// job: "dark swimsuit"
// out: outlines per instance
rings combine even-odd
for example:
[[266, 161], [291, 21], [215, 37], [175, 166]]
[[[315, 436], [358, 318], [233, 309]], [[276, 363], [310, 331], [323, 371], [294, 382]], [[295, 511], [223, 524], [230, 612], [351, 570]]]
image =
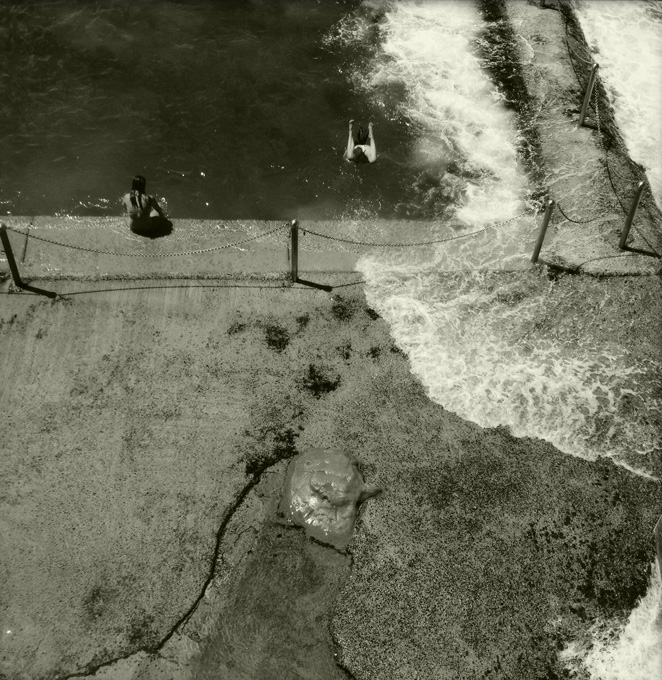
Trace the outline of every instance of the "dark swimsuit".
[[369, 130], [367, 131], [360, 127], [358, 132], [356, 145], [369, 145]]
[[150, 232], [155, 227], [152, 215], [152, 209], [156, 212], [152, 205], [153, 201], [152, 196], [132, 190], [128, 196], [129, 200], [124, 202], [126, 207], [129, 220], [129, 226], [131, 230], [137, 233], [144, 232]]

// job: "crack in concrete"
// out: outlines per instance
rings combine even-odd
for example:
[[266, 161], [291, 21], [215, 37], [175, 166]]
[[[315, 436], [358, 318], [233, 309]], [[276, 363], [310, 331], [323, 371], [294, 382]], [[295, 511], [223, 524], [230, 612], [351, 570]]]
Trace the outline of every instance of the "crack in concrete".
[[[147, 658], [158, 658], [167, 662], [172, 661], [162, 654], [163, 649], [174, 636], [189, 622], [203, 600], [208, 598], [208, 594], [216, 576], [218, 563], [224, 563], [221, 549], [227, 529], [231, 521], [252, 490], [262, 481], [264, 475], [284, 460], [290, 460], [298, 454], [269, 462], [256, 472], [240, 491], [232, 504], [227, 510], [216, 533], [216, 540], [207, 577], [200, 589], [200, 593], [187, 610], [156, 645], [137, 648], [129, 653], [98, 663], [89, 664], [81, 670], [67, 675], [57, 676], [57, 680], [80, 680], [94, 675], [104, 668], [109, 668], [123, 661], [128, 661], [135, 658], [138, 663], [143, 662], [144, 658], [136, 658], [143, 654]], [[342, 662], [342, 645], [333, 629], [331, 615], [326, 626], [332, 649], [334, 663], [347, 680], [356, 680], [354, 675]], [[354, 567], [354, 556], [350, 550], [339, 548], [312, 537], [307, 537], [310, 541], [349, 559], [349, 572]], [[254, 527], [247, 527], [237, 534], [235, 542], [248, 532], [256, 533]], [[294, 530], [303, 531], [301, 527], [287, 523], [281, 526]], [[195, 644], [199, 652], [200, 644], [182, 633], [183, 638], [188, 638]], [[330, 606], [331, 613], [334, 605]]]
[[263, 474], [283, 460], [289, 460], [292, 456], [269, 462], [267, 465], [255, 472], [249, 481], [238, 494], [234, 502], [228, 509], [217, 531], [215, 545], [210, 564], [209, 573], [201, 588], [199, 595], [183, 616], [182, 615], [156, 646], [148, 647], [141, 647], [128, 654], [114, 658], [110, 660], [95, 664], [89, 664], [80, 671], [61, 676], [57, 676], [55, 680], [70, 680], [82, 678], [96, 674], [99, 670], [109, 667], [121, 661], [127, 660], [141, 653], [152, 656], [159, 655], [164, 646], [168, 643], [177, 632], [179, 628], [185, 625], [190, 619], [207, 593], [208, 588], [212, 584], [216, 571], [216, 565], [218, 561], [221, 547], [226, 529], [231, 520], [252, 489], [256, 487], [261, 480]]

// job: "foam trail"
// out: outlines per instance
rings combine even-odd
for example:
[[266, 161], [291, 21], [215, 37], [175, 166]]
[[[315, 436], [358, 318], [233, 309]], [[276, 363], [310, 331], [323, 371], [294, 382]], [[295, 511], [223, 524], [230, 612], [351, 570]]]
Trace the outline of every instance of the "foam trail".
[[590, 630], [590, 639], [588, 643], [573, 642], [561, 652], [560, 657], [567, 669], [576, 673], [588, 673], [591, 680], [649, 680], [662, 677], [662, 586], [660, 576], [660, 565], [656, 562], [653, 566], [650, 585], [646, 594], [639, 602], [625, 622], [613, 621], [596, 621]]
[[594, 58], [600, 65], [600, 73], [606, 85], [607, 94], [615, 112], [615, 116], [631, 157], [645, 168], [654, 198], [659, 208], [662, 209], [662, 118], [662, 87], [662, 11], [660, 4], [638, 0], [583, 0], [578, 7], [578, 16], [587, 41], [594, 52]]
[[473, 227], [510, 218], [521, 209], [521, 199], [526, 187], [526, 179], [518, 164], [515, 145], [516, 133], [512, 114], [497, 103], [503, 98], [482, 70], [472, 44], [482, 27], [482, 21], [472, 3], [451, 0], [441, 3], [430, 0], [421, 2], [399, 2], [387, 13], [383, 33], [385, 39], [371, 71], [358, 71], [353, 78], [373, 94], [378, 105], [380, 93], [393, 83], [404, 84], [408, 90], [406, 100], [399, 108], [398, 115], [410, 121], [420, 132], [408, 162], [416, 169], [427, 168], [439, 172], [445, 182], [460, 184], [464, 198], [456, 206], [456, 216], [467, 225]]
[[[366, 291], [370, 304], [388, 320], [396, 342], [408, 354], [413, 372], [426, 387], [430, 398], [461, 417], [487, 428], [505, 424], [516, 437], [532, 436], [552, 442], [561, 451], [591, 460], [608, 455], [646, 477], [645, 458], [631, 452], [636, 449], [643, 456], [651, 451], [657, 436], [654, 426], [646, 423], [646, 411], [656, 405], [643, 397], [650, 379], [645, 370], [628, 362], [625, 356], [592, 347], [588, 338], [586, 347], [572, 351], [552, 339], [529, 334], [537, 319], [544, 318], [550, 287], [534, 277], [504, 280], [498, 273], [481, 273], [441, 276], [433, 267], [419, 266], [415, 273], [402, 266], [387, 271], [382, 260], [366, 259], [361, 265], [369, 284]], [[635, 402], [643, 417], [634, 417], [629, 407]]]

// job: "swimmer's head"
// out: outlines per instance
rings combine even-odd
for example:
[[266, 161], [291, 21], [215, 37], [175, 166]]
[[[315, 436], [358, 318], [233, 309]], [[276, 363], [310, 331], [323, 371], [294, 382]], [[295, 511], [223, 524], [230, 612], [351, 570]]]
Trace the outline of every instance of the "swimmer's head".
[[143, 176], [137, 175], [133, 178], [132, 185], [132, 191], [137, 191], [144, 194], [146, 187], [146, 180]]
[[364, 153], [363, 149], [359, 146], [355, 146], [352, 153], [352, 158], [358, 158]]

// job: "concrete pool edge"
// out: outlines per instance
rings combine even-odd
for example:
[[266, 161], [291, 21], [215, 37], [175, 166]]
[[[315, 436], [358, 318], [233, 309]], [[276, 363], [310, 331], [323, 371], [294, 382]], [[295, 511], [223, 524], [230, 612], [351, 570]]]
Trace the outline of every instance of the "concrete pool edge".
[[[288, 280], [291, 270], [289, 232], [283, 222], [196, 220], [174, 220], [175, 224], [181, 223], [181, 240], [168, 237], [152, 240], [130, 235], [121, 218], [42, 218], [6, 217], [1, 220], [8, 228], [8, 236], [21, 277], [29, 281], [68, 280], [95, 281], [159, 279], [243, 279]], [[300, 275], [354, 272], [359, 258], [371, 252], [370, 247], [346, 243], [352, 240], [364, 240], [377, 243], [401, 240], [414, 242], [443, 227], [440, 222], [389, 220], [350, 220], [343, 222], [324, 221], [302, 223], [299, 244], [298, 268]], [[539, 261], [556, 269], [597, 276], [659, 273], [661, 265], [657, 258], [617, 249], [618, 229], [605, 233], [605, 219], [591, 225], [582, 225], [582, 242], [576, 242], [577, 225], [552, 226], [560, 220], [558, 215], [552, 221]], [[531, 253], [527, 251], [518, 258], [517, 269], [526, 270], [530, 265]], [[306, 234], [305, 226], [335, 238], [321, 239]], [[8, 272], [7, 258], [3, 252], [0, 258], [0, 271]], [[48, 243], [41, 238], [69, 245], [74, 248]]]

